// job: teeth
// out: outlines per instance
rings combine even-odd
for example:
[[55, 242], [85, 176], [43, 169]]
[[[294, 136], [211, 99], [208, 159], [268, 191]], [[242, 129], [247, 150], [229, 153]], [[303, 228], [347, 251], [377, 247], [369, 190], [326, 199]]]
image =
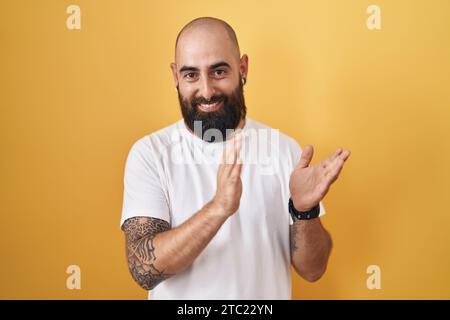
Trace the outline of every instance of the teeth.
[[207, 109], [207, 110], [215, 108], [219, 103], [220, 102], [214, 102], [216, 103], [208, 104], [199, 104], [203, 109]]

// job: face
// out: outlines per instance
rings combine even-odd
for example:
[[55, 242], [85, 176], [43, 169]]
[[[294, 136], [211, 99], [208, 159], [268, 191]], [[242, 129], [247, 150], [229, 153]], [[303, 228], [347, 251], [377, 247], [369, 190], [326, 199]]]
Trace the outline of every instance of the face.
[[[171, 65], [178, 91], [179, 102], [184, 120], [189, 129], [207, 142], [216, 142], [226, 138], [227, 129], [235, 129], [239, 123], [246, 115], [246, 108], [244, 99], [242, 78], [246, 77], [248, 56], [244, 55], [240, 60], [236, 49], [226, 35], [217, 30], [207, 30], [204, 32], [198, 31], [180, 38], [176, 54], [176, 62]], [[221, 138], [216, 135], [206, 134], [214, 139], [206, 140], [205, 134], [208, 129], [217, 129], [221, 134]], [[195, 129], [195, 121], [201, 121], [201, 132]]]
[[[181, 109], [184, 120], [189, 129], [195, 133], [200, 135], [199, 137], [208, 142], [219, 142], [226, 139], [227, 129], [235, 129], [238, 125], [241, 119], [244, 119], [246, 114], [246, 108], [243, 93], [243, 85], [240, 80], [237, 86], [230, 94], [218, 92], [208, 100], [202, 96], [195, 97], [191, 99], [184, 97], [178, 88], [178, 96]], [[219, 138], [217, 135], [205, 135], [206, 131], [210, 129], [217, 129], [221, 134]], [[195, 122], [200, 121], [202, 131], [195, 130]], [[212, 139], [206, 140], [206, 136]]]

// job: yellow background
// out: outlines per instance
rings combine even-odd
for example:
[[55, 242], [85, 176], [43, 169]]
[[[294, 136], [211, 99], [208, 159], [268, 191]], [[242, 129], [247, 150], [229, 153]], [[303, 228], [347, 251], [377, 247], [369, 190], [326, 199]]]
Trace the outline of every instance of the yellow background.
[[[450, 0], [343, 1], [106, 1], [4, 0], [0, 7], [1, 200], [0, 245], [1, 251], [0, 298], [78, 299], [83, 298], [146, 298], [146, 293], [134, 283], [127, 270], [122, 233], [119, 228], [122, 200], [123, 167], [129, 148], [139, 137], [172, 123], [181, 117], [169, 65], [172, 60], [175, 37], [184, 24], [197, 16], [214, 16], [224, 19], [235, 28], [242, 52], [249, 55], [249, 75], [245, 92], [249, 116], [293, 136], [301, 145], [314, 144], [316, 152], [313, 163], [327, 156], [338, 146], [351, 149], [352, 155], [324, 201], [328, 213], [323, 222], [333, 235], [334, 248], [327, 273], [318, 283], [309, 284], [294, 275], [293, 299], [321, 298], [336, 299], [450, 298], [450, 207], [448, 199], [450, 187]], [[382, 17], [382, 30], [371, 31], [366, 28], [367, 8], [371, 4], [380, 5]], [[66, 267], [72, 264], [81, 266], [81, 290], [67, 290], [66, 285]], [[81, 7], [81, 30], [68, 30], [66, 9], [72, 3]], [[368, 290], [366, 268], [373, 263], [381, 268], [381, 290]]]

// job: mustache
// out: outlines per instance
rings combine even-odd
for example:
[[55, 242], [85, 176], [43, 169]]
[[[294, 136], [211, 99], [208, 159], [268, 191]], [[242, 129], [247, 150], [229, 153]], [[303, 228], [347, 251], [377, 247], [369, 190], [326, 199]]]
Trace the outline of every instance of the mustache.
[[212, 97], [208, 100], [203, 97], [198, 97], [194, 98], [191, 102], [191, 105], [194, 107], [198, 105], [199, 104], [212, 104], [218, 102], [220, 102], [226, 100], [226, 96], [222, 95], [217, 95]]

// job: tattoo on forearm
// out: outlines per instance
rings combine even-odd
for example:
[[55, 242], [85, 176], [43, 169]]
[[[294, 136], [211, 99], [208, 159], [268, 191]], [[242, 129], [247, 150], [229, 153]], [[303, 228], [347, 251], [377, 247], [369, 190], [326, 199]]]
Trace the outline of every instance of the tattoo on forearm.
[[297, 243], [298, 231], [298, 227], [294, 222], [290, 227], [290, 247], [291, 257], [296, 249], [298, 248]]
[[173, 275], [164, 272], [164, 270], [158, 270], [155, 266], [155, 262], [157, 258], [154, 251], [153, 240], [155, 236], [159, 233], [169, 230], [171, 226], [165, 221], [160, 219], [144, 217], [136, 217], [125, 220], [122, 228], [126, 236], [126, 249], [129, 268], [134, 280], [140, 285], [147, 290], [151, 290], [158, 284]]

